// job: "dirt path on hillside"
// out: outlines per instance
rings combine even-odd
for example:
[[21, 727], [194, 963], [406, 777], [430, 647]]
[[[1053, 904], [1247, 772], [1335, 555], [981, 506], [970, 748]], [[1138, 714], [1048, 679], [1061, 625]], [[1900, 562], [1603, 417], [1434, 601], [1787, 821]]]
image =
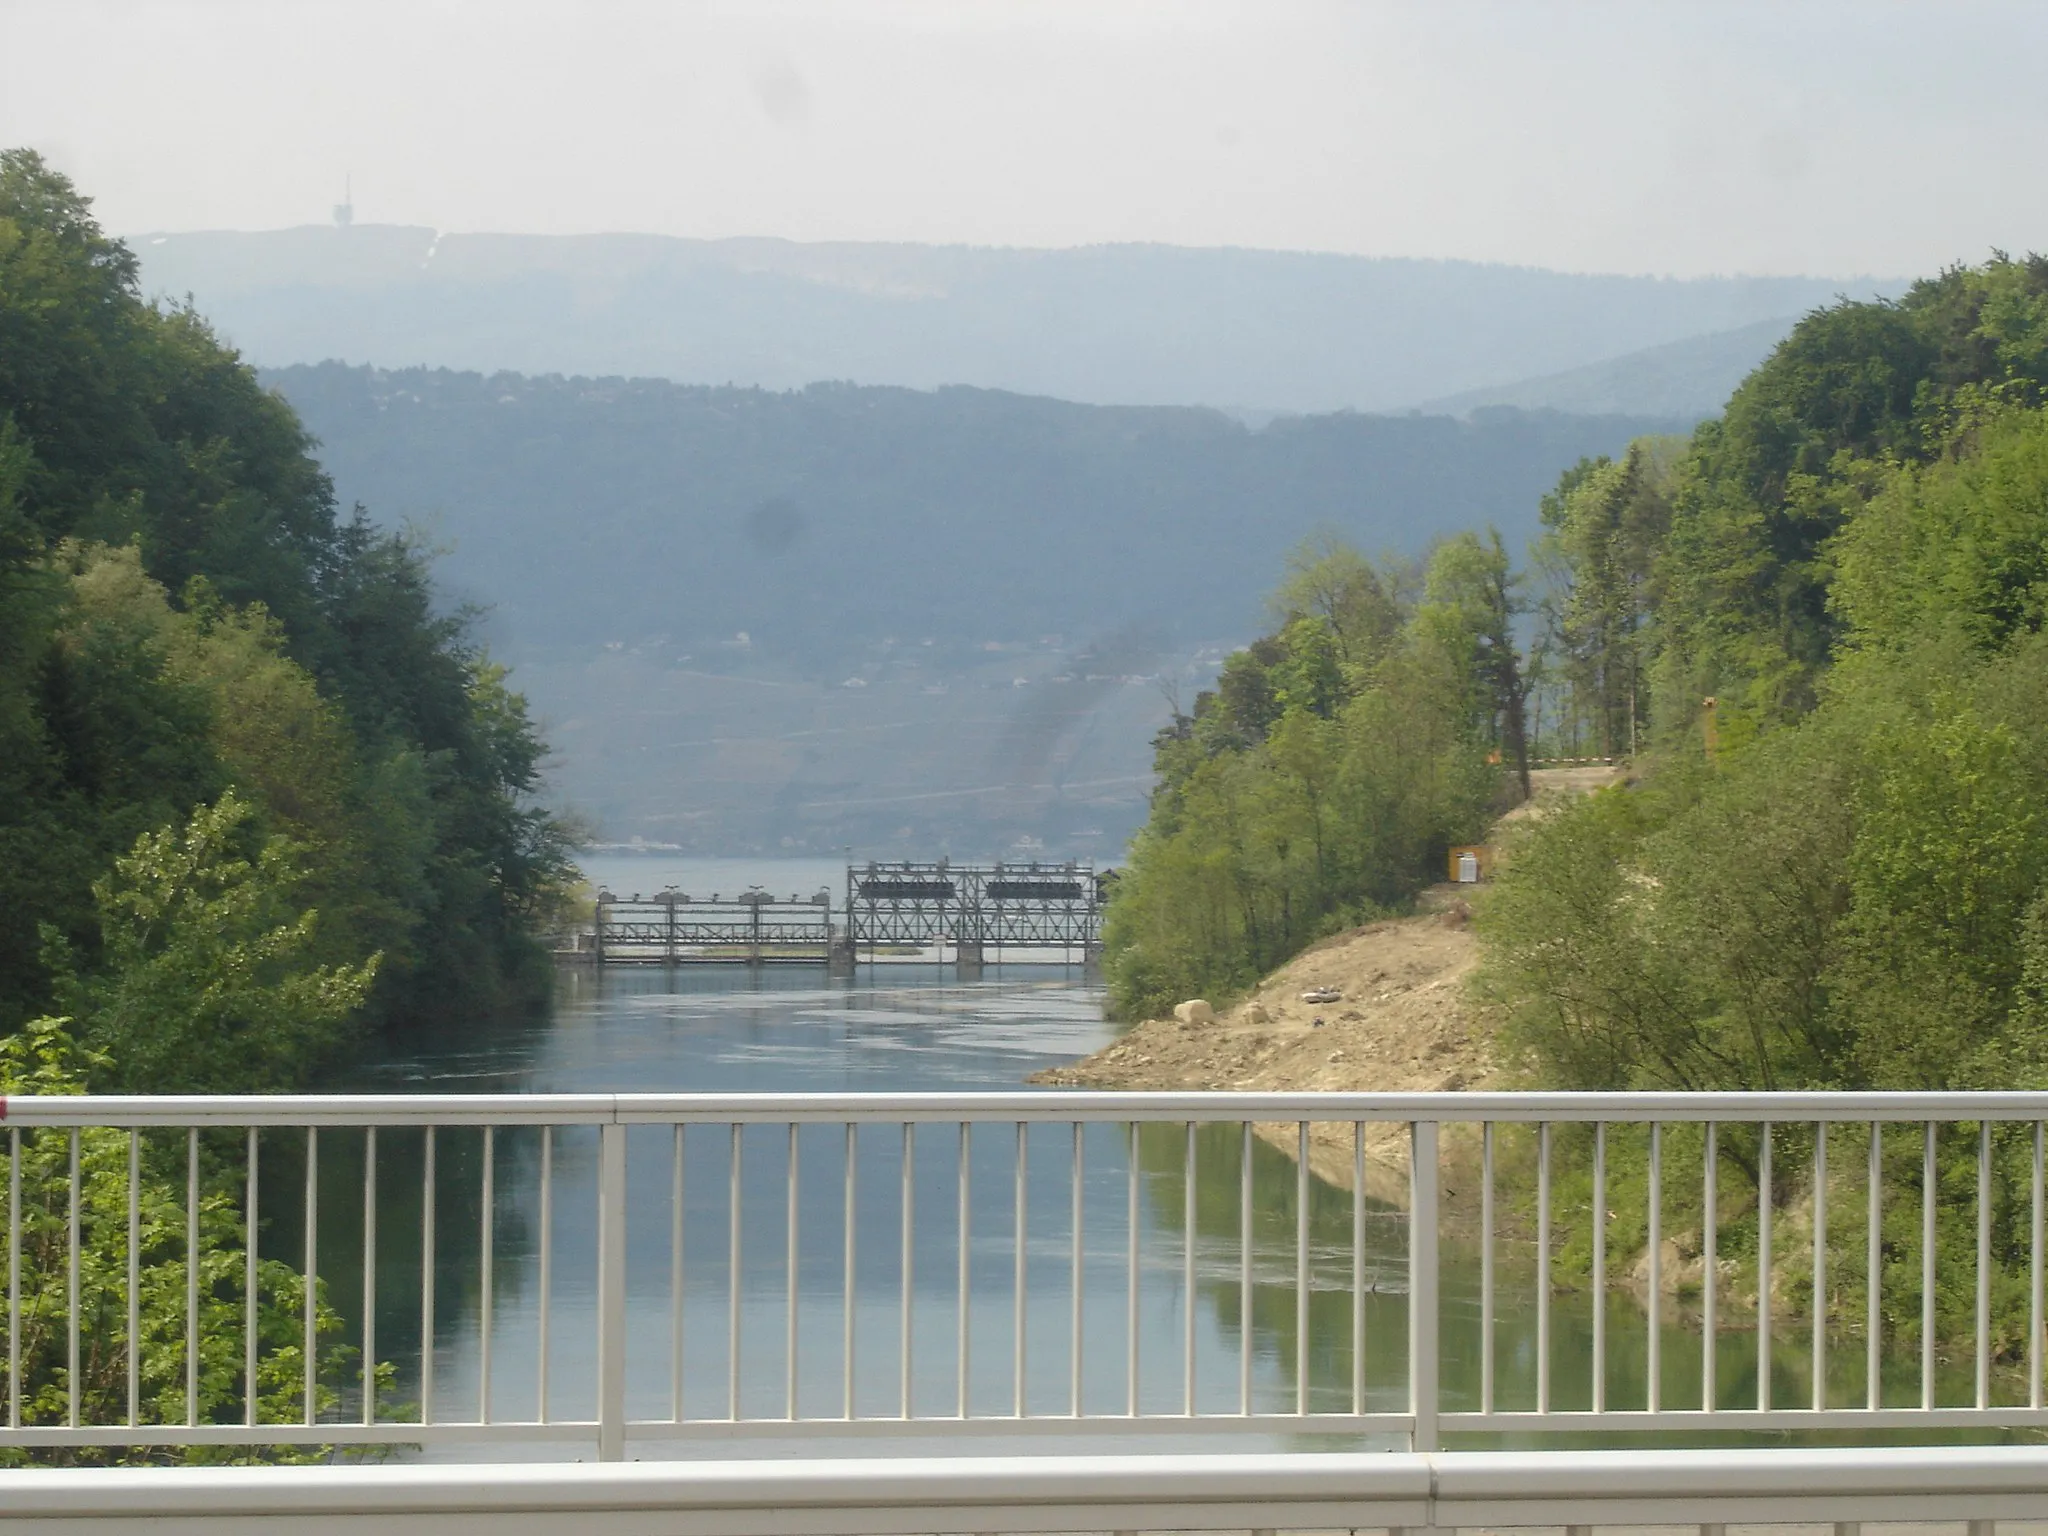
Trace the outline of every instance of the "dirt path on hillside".
[[[1102, 1050], [1074, 1064], [1039, 1073], [1034, 1083], [1130, 1091], [1214, 1090], [1371, 1092], [1460, 1091], [1495, 1086], [1499, 1071], [1490, 1043], [1467, 1004], [1465, 983], [1479, 958], [1464, 887], [1440, 884], [1423, 893], [1416, 917], [1372, 923], [1321, 941], [1270, 975], [1249, 996], [1205, 1023], [1160, 1018], [1139, 1023]], [[1407, 1127], [1385, 1123], [1367, 1127], [1367, 1190], [1377, 1198], [1404, 1200], [1407, 1179]], [[1538, 771], [1535, 797], [1502, 820], [1520, 819], [1617, 781], [1621, 771], [1607, 766]], [[1310, 1167], [1327, 1182], [1347, 1189], [1352, 1182], [1352, 1131], [1348, 1123], [1311, 1127]], [[1256, 1133], [1292, 1155], [1297, 1131], [1292, 1124], [1259, 1126]], [[1302, 995], [1318, 988], [1335, 991], [1337, 1000], [1310, 1003]]]

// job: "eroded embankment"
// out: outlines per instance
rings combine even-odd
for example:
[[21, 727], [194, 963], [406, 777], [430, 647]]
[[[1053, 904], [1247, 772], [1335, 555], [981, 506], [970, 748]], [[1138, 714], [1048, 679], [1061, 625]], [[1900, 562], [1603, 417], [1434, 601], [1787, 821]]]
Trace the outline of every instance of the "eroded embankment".
[[[1496, 1072], [1484, 1033], [1472, 1027], [1463, 986], [1478, 957], [1464, 904], [1450, 886], [1429, 894], [1437, 910], [1412, 918], [1374, 923], [1322, 941], [1275, 972], [1243, 1001], [1206, 1021], [1146, 1020], [1080, 1063], [1039, 1073], [1034, 1082], [1117, 1090], [1198, 1090], [1379, 1092], [1463, 1090], [1489, 1084]], [[1367, 1190], [1377, 1198], [1405, 1200], [1408, 1130], [1400, 1124], [1367, 1126]], [[1324, 1181], [1348, 1189], [1353, 1173], [1352, 1130], [1347, 1123], [1311, 1126], [1311, 1167]], [[1256, 1133], [1291, 1155], [1298, 1149], [1295, 1125], [1261, 1124]], [[1322, 987], [1341, 994], [1336, 1002], [1306, 1003], [1301, 994]]]
[[[1478, 962], [1465, 888], [1442, 884], [1423, 893], [1418, 916], [1369, 924], [1321, 941], [1268, 976], [1250, 995], [1206, 1021], [1143, 1020], [1090, 1058], [1036, 1075], [1036, 1083], [1131, 1091], [1211, 1090], [1364, 1092], [1464, 1091], [1497, 1085], [1499, 1072], [1489, 1032], [1466, 996], [1466, 980]], [[1408, 1128], [1377, 1123], [1367, 1128], [1367, 1190], [1377, 1198], [1406, 1201]], [[1536, 773], [1534, 798], [1503, 820], [1516, 820], [1617, 781], [1622, 770], [1598, 766]], [[1329, 1183], [1349, 1189], [1354, 1167], [1350, 1124], [1318, 1124], [1311, 1128], [1310, 1167]], [[1457, 1206], [1469, 1161], [1460, 1136], [1447, 1137], [1444, 1178], [1447, 1205]], [[1292, 1156], [1298, 1148], [1294, 1124], [1259, 1125], [1258, 1134]], [[1322, 988], [1339, 993], [1337, 1001], [1311, 1003], [1302, 995]]]

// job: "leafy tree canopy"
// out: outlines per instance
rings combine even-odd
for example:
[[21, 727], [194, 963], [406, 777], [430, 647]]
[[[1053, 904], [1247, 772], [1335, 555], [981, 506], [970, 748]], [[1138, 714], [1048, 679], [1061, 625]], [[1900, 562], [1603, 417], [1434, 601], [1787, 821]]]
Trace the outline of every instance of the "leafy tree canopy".
[[133, 254], [98, 228], [87, 199], [32, 152], [0, 152], [0, 1034], [49, 1009], [61, 989], [97, 1048], [138, 1081], [174, 1070], [191, 1087], [291, 1082], [350, 1024], [398, 1025], [436, 1011], [489, 1006], [525, 994], [539, 973], [534, 935], [566, 877], [567, 832], [533, 802], [544, 748], [506, 679], [436, 599], [424, 552], [409, 537], [376, 531], [360, 511], [342, 517], [298, 418], [189, 309], [152, 307], [138, 295]]

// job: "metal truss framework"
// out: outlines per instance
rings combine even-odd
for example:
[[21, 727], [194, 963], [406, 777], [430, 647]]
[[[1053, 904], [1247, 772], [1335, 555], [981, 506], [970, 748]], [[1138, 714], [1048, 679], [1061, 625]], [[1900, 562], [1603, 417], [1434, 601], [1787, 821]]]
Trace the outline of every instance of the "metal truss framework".
[[944, 860], [933, 863], [905, 862], [849, 867], [847, 881], [848, 939], [857, 955], [862, 948], [956, 946], [963, 958], [1004, 949], [1057, 949], [1090, 952], [1099, 945], [1105, 881], [1089, 863], [995, 863], [991, 865], [954, 864]]
[[611, 963], [769, 962], [786, 961], [821, 963], [827, 958], [835, 933], [827, 893], [807, 899], [778, 900], [757, 889], [729, 898], [717, 895], [703, 900], [672, 889], [648, 899], [618, 900], [605, 891], [598, 894], [595, 924], [598, 959]]

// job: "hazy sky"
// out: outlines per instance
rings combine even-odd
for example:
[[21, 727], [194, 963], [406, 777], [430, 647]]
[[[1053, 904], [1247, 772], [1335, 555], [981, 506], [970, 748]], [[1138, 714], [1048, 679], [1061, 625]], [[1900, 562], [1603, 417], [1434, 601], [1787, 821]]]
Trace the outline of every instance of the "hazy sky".
[[1225, 0], [839, 0], [835, 3], [559, 3], [0, 0], [0, 144], [33, 144], [82, 183], [113, 230], [260, 228], [324, 220], [351, 173], [358, 219], [461, 230], [650, 232], [1047, 245], [1136, 240], [1473, 258], [1603, 272], [1909, 274], [2002, 248], [2048, 248], [2048, 6], [2033, 0], [1632, 3], [1229, 3]]

